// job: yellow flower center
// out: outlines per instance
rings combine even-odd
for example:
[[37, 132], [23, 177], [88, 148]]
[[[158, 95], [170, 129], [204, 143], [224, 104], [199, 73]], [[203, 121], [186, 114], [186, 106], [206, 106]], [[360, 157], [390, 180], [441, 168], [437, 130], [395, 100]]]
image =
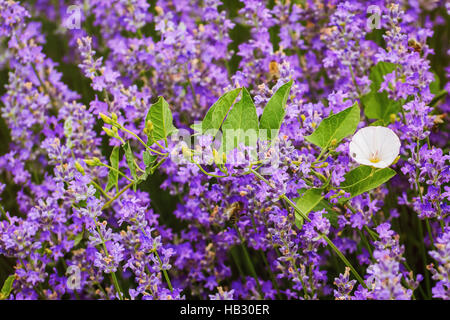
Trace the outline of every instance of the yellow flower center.
[[372, 153], [370, 157], [369, 156], [369, 161], [373, 163], [377, 163], [381, 161], [381, 158], [380, 158], [378, 150], [374, 152], [372, 152]]

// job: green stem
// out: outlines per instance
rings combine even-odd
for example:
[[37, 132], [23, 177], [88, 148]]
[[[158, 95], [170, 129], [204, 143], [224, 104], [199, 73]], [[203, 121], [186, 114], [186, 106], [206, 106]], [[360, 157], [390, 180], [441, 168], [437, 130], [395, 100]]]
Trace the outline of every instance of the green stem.
[[2, 205], [0, 203], [0, 210], [1, 212], [4, 216], [6, 220], [10, 223], [11, 223], [11, 222], [6, 213]]
[[161, 268], [163, 273], [168, 286], [171, 292], [173, 292], [173, 288], [168, 274], [166, 270], [164, 269], [162, 269], [162, 260], [161, 260], [159, 255], [157, 251], [158, 250], [154, 250], [154, 252], [160, 264], [160, 268]]
[[103, 210], [110, 206], [109, 205], [117, 199], [127, 190], [134, 184], [134, 181], [133, 181], [125, 187], [118, 193], [106, 203], [105, 203], [101, 209], [102, 210]]
[[[260, 254], [267, 269], [273, 285], [277, 292], [277, 295], [279, 299], [282, 299], [276, 279], [272, 271], [265, 254], [262, 249], [259, 249]], [[252, 212], [251, 217], [253, 228], [256, 235], [257, 231], [257, 230], [253, 212]]]
[[[163, 264], [162, 261], [156, 249], [154, 249], [150, 252], [153, 252], [156, 256], [159, 262], [160, 267], [162, 271], [168, 286], [171, 292], [173, 292], [173, 288], [168, 274], [166, 270], [161, 268]], [[141, 227], [140, 229], [142, 233], [146, 236], [147, 236], [145, 230]]]
[[[101, 240], [104, 253], [108, 258], [109, 256], [109, 254], [103, 237], [101, 233], [101, 232], [97, 219], [94, 219], [96, 226], [96, 228]], [[123, 296], [117, 279], [115, 272], [112, 272], [111, 275], [113, 282], [115, 288], [119, 296], [119, 300], [123, 300]]]
[[156, 154], [163, 156], [167, 155], [167, 153], [162, 153], [149, 147], [140, 137], [133, 132], [127, 129], [121, 125], [118, 125], [117, 127], [122, 130], [126, 132], [134, 137], [149, 151]]
[[[427, 272], [428, 270], [427, 267], [427, 261], [426, 250], [424, 242], [419, 240], [420, 244], [420, 249], [423, 261], [424, 267], [424, 273], [428, 273]], [[425, 274], [424, 274], [425, 282], [429, 298], [430, 296], [431, 298], [431, 286], [429, 277]], [[419, 239], [423, 239], [423, 231], [422, 222], [419, 217], [417, 220], [418, 224], [419, 234]]]
[[245, 245], [245, 240], [242, 236], [237, 226], [235, 226], [235, 230], [236, 230], [241, 243], [241, 246], [243, 250], [246, 261], [252, 275], [256, 282], [260, 297], [263, 298], [262, 289], [261, 285], [260, 284], [259, 279], [256, 273], [256, 271], [252, 262], [249, 254]]
[[430, 239], [431, 245], [434, 249], [435, 247], [434, 240], [431, 227], [430, 223], [428, 218], [426, 218], [425, 221], [427, 229], [428, 234]]
[[196, 94], [195, 89], [190, 79], [188, 71], [187, 65], [185, 65], [186, 74], [186, 78], [189, 86], [190, 87], [194, 102], [195, 106], [198, 106], [196, 107], [200, 108], [200, 105], [197, 99], [197, 98]]
[[239, 262], [237, 261], [239, 260], [237, 255], [235, 251], [234, 250], [230, 250], [231, 254], [237, 268], [239, 273], [242, 280], [243, 281], [245, 281], [245, 276], [241, 266]]
[[109, 200], [112, 198], [103, 190], [103, 188], [94, 181], [92, 179], [91, 183], [101, 192], [103, 196]]
[[358, 230], [358, 232], [362, 241], [363, 241], [364, 245], [367, 249], [369, 253], [371, 258], [373, 259], [373, 255], [372, 248], [371, 249], [370, 244], [363, 231], [362, 230]]
[[[326, 235], [319, 233], [320, 235], [328, 244], [335, 252], [338, 256], [344, 263], [348, 267], [349, 267], [355, 277], [360, 284], [365, 288], [368, 288], [364, 281], [361, 277], [356, 270], [348, 260]], [[288, 198], [284, 194], [279, 197], [283, 199], [301, 215], [304, 220], [311, 222], [310, 218], [305, 214]], [[257, 172], [250, 168], [250, 170], [253, 174], [261, 180], [270, 186], [273, 187], [268, 180], [263, 177]]]

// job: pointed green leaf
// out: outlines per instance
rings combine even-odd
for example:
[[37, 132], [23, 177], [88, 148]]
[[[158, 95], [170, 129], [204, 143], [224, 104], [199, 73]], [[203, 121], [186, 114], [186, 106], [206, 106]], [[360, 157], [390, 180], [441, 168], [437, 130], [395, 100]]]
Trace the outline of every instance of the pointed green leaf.
[[313, 211], [319, 211], [325, 209], [326, 213], [322, 215], [327, 218], [330, 222], [331, 225], [336, 228], [339, 227], [338, 222], [338, 217], [339, 213], [333, 209], [333, 208], [329, 203], [329, 202], [324, 199], [322, 199], [315, 207]]
[[[296, 200], [296, 204], [299, 209], [303, 212], [308, 215], [312, 211], [319, 211], [325, 209], [326, 213], [322, 215], [327, 218], [334, 227], [338, 227], [337, 221], [338, 213], [332, 207], [324, 198], [322, 194], [323, 189], [313, 188], [304, 192], [301, 197]], [[303, 219], [296, 211], [295, 216], [295, 221], [297, 228], [301, 229], [303, 225]]]
[[146, 119], [146, 126], [149, 119], [153, 125], [153, 129], [148, 133], [148, 137], [147, 144], [150, 145], [157, 141], [165, 139], [173, 132], [177, 129], [173, 126], [173, 118], [168, 104], [163, 97], [159, 97], [158, 101], [151, 106], [147, 114]]
[[364, 114], [370, 119], [381, 119], [388, 122], [391, 114], [397, 114], [400, 110], [402, 101], [396, 101], [389, 99], [386, 91], [379, 92], [382, 83], [385, 75], [394, 71], [396, 67], [396, 64], [385, 62], [380, 62], [372, 68], [368, 79], [372, 81], [370, 86], [371, 90], [369, 93], [362, 97], [362, 102], [364, 106]]
[[[118, 172], [110, 169], [108, 174], [108, 178], [107, 185], [105, 189], [106, 193], [107, 192], [112, 188], [115, 186], [118, 188]], [[115, 146], [112, 151], [110, 157], [110, 166], [118, 170], [119, 168], [119, 147]]]
[[361, 165], [344, 175], [345, 180], [340, 184], [340, 188], [346, 192], [350, 193], [352, 198], [373, 189], [390, 180], [396, 173], [393, 169], [389, 168], [376, 169], [369, 166]]
[[328, 117], [323, 120], [315, 131], [310, 135], [305, 137], [306, 140], [324, 149], [328, 148], [331, 144], [336, 145], [344, 138], [354, 133], [360, 120], [360, 110], [358, 105], [356, 102], [354, 105], [338, 113]]
[[81, 241], [83, 239], [84, 231], [81, 232], [75, 236], [74, 241], [74, 245], [72, 246], [76, 247]]
[[434, 72], [433, 72], [435, 80], [434, 81], [430, 83], [430, 93], [437, 95], [440, 91], [440, 79], [438, 75]]
[[299, 209], [304, 213], [307, 215], [308, 213], [314, 209], [323, 198], [322, 193], [323, 189], [313, 188], [312, 189], [305, 190], [307, 191], [297, 200], [296, 204]]
[[[283, 121], [285, 114], [285, 108], [293, 82], [293, 79], [287, 83], [281, 86], [270, 99], [266, 105], [261, 116], [259, 126], [260, 130], [267, 130], [267, 139], [270, 140], [276, 137], [279, 130]], [[272, 130], [276, 130], [277, 133], [273, 136]]]
[[146, 149], [143, 153], [143, 159], [145, 166], [146, 175], [144, 181], [147, 177], [147, 176], [153, 173], [152, 171], [152, 167], [156, 160], [157, 160], [158, 157], [159, 156], [150, 154]]
[[297, 227], [297, 228], [301, 230], [303, 226], [304, 222], [304, 220], [302, 216], [295, 211], [295, 224]]
[[222, 126], [223, 131], [222, 148], [226, 151], [236, 148], [241, 143], [247, 145], [256, 144], [258, 132], [258, 119], [255, 106], [247, 89], [243, 88], [241, 100], [236, 103], [232, 108]]
[[[323, 198], [321, 189], [313, 188], [305, 191], [301, 196], [301, 197], [296, 200], [296, 204], [299, 209], [306, 215], [308, 215], [310, 211], [314, 209], [316, 206]], [[295, 223], [298, 228], [302, 229], [304, 223], [304, 219], [299, 213], [295, 211]]]
[[385, 126], [384, 120], [380, 119], [381, 120], [377, 120], [370, 124], [369, 126]]
[[440, 86], [440, 81], [439, 76], [435, 73], [434, 72], [435, 79], [430, 85], [430, 94], [431, 92], [434, 96], [432, 100], [429, 104], [430, 107], [434, 107], [437, 103], [437, 102], [443, 98], [447, 95], [447, 91], [443, 89], [441, 91]]
[[5, 281], [2, 288], [0, 292], [0, 300], [4, 300], [8, 298], [12, 290], [12, 287], [15, 279], [15, 275], [10, 275]]
[[148, 152], [146, 149], [143, 153], [143, 159], [144, 163], [146, 166], [146, 168], [151, 166], [156, 160], [157, 159], [157, 155], [153, 155]]
[[209, 130], [211, 135], [215, 136], [217, 132], [220, 128], [224, 122], [225, 118], [230, 110], [241, 90], [241, 88], [237, 88], [222, 95], [211, 107], [206, 114], [201, 124], [201, 129], [203, 133]]

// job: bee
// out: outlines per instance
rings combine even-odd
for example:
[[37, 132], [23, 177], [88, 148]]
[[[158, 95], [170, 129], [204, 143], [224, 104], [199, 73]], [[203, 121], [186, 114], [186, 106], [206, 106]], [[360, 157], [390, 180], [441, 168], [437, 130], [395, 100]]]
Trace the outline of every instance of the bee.
[[210, 216], [209, 220], [212, 222], [214, 221], [218, 212], [219, 207], [217, 206], [215, 206]]
[[422, 49], [422, 45], [414, 39], [412, 39], [412, 38], [408, 40], [408, 46], [414, 50], [415, 51], [419, 53], [421, 53]]
[[224, 215], [226, 219], [227, 220], [234, 224], [238, 221], [243, 208], [243, 204], [239, 201], [235, 202], [233, 202], [230, 206], [225, 209], [224, 214]]
[[273, 60], [269, 64], [269, 82], [273, 80], [276, 81], [280, 76], [279, 67], [277, 62]]

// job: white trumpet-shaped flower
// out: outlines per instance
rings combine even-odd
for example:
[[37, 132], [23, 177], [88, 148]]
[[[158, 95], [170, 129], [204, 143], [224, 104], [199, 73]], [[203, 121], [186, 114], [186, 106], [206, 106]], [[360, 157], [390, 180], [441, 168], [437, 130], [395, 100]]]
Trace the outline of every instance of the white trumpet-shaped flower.
[[351, 158], [360, 164], [367, 165], [378, 168], [384, 168], [390, 166], [399, 154], [399, 152], [401, 143], [397, 135], [390, 128], [379, 126], [370, 126], [358, 130], [352, 139], [349, 145], [349, 149]]

